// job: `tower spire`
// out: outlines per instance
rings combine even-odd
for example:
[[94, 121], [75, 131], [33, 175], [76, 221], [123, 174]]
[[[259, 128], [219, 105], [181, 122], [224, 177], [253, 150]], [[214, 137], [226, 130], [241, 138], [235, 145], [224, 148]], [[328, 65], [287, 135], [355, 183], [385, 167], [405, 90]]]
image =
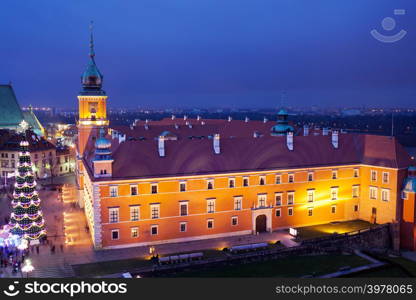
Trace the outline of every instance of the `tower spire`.
[[91, 21], [90, 24], [89, 28], [90, 30], [90, 51], [89, 56], [92, 58], [94, 58], [95, 54], [94, 49], [93, 30], [93, 21]]

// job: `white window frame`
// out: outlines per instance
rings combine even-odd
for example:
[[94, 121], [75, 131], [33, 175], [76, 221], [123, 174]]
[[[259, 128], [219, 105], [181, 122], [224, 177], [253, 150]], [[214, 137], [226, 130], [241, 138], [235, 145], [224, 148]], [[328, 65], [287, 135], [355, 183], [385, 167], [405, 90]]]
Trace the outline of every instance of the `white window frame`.
[[[231, 219], [231, 226], [238, 226], [238, 216], [232, 216]], [[236, 224], [233, 224], [233, 220], [236, 220]]]
[[[242, 210], [243, 197], [241, 196], [234, 196], [234, 210]], [[239, 200], [239, 204], [238, 206], [238, 202]]]
[[[266, 193], [262, 193], [257, 195], [257, 207], [267, 207], [267, 195]], [[261, 205], [261, 204], [264, 200], [264, 205]]]
[[[207, 213], [215, 213], [216, 207], [215, 198], [208, 198], [207, 200], [206, 198], [207, 204], [207, 209]], [[211, 202], [214, 205], [210, 205]], [[212, 210], [210, 209], [213, 208]]]
[[337, 205], [331, 205], [331, 214], [336, 214], [337, 210]]
[[[130, 208], [130, 221], [139, 221], [140, 219], [140, 205], [131, 205]], [[137, 219], [133, 219], [133, 215], [134, 209], [137, 209]]]
[[276, 174], [275, 179], [275, 184], [281, 184], [282, 182], [282, 175], [280, 174]]
[[[188, 201], [179, 201], [179, 216], [188, 216], [189, 214], [189, 205]], [[182, 212], [182, 206], [186, 206], [186, 214], [183, 215]]]
[[[267, 184], [266, 180], [266, 176], [265, 175], [261, 175], [260, 177], [259, 175], [259, 185], [266, 185]], [[260, 183], [263, 181], [263, 184]]]
[[[160, 204], [150, 204], [150, 219], [159, 219], [161, 214], [160, 211]], [[157, 210], [157, 217], [154, 217], [153, 211], [154, 213], [154, 208], [158, 209]]]
[[294, 214], [294, 208], [292, 207], [288, 207], [288, 216], [293, 216]]
[[[236, 181], [234, 177], [230, 178], [228, 178], [228, 188], [235, 188], [236, 186]], [[233, 183], [232, 187], [231, 184], [231, 183]]]
[[332, 170], [331, 173], [331, 179], [334, 180], [338, 179], [338, 170]]
[[[310, 182], [314, 181], [314, 172], [308, 172], [307, 177], [307, 181]], [[311, 180], [309, 180], [309, 178], [311, 175]]]
[[[207, 229], [214, 229], [215, 228], [214, 219], [207, 219]], [[212, 223], [212, 227], [209, 227], [208, 225], [211, 221]]]
[[[282, 208], [277, 208], [275, 212], [275, 216], [279, 218], [282, 216], [281, 209]], [[279, 212], [279, 216], [277, 216], [277, 212]]]
[[[118, 229], [112, 229], [111, 232], [111, 240], [119, 240], [120, 238], [120, 230]], [[117, 232], [117, 238], [113, 238], [113, 233], [116, 232]]]
[[[378, 196], [378, 188], [373, 186], [370, 186], [369, 189], [369, 198], [372, 200], [377, 200]], [[372, 198], [373, 191], [375, 196], [373, 197]]]
[[[245, 177], [247, 176], [243, 177], [242, 186], [244, 187], [248, 187], [249, 185], [249, 177]], [[244, 181], [247, 180], [247, 185], [244, 185]]]
[[[339, 188], [337, 187], [331, 187], [330, 194], [331, 192], [330, 197], [330, 199], [333, 201], [337, 201], [338, 199], [339, 194], [338, 196]], [[335, 194], [335, 197], [332, 196]]]
[[[179, 225], [179, 232], [187, 232], [187, 222], [180, 222]], [[182, 230], [182, 225], [184, 225], [184, 229], [186, 230]]]
[[[293, 191], [289, 191], [291, 192], [287, 192], [287, 205], [294, 205], [295, 203], [295, 192]], [[292, 196], [292, 200], [291, 202], [289, 201], [290, 197], [291, 196]]]
[[[275, 195], [275, 205], [278, 206], [282, 206], [283, 204], [283, 193], [281, 192], [276, 192]], [[278, 204], [277, 197], [280, 197], [280, 204]]]
[[[291, 173], [289, 174], [288, 175], [288, 183], [294, 183], [295, 181], [295, 174]], [[292, 180], [289, 179], [292, 178]]]
[[[133, 238], [138, 238], [139, 236], [139, 227], [131, 227], [130, 230], [130, 237]], [[133, 234], [134, 230], [137, 234], [137, 236], [133, 236]]]
[[[377, 182], [377, 171], [375, 170], [371, 170], [370, 173], [370, 181], [373, 182]], [[374, 173], [374, 177], [373, 175]]]
[[[151, 194], [157, 194], [159, 193], [158, 184], [159, 183], [151, 183], [151, 187], [150, 192]], [[156, 187], [156, 192], [154, 193], [153, 191], [153, 187]]]
[[360, 173], [358, 168], [354, 168], [353, 171], [353, 176], [354, 178], [358, 178], [360, 174], [358, 173]]
[[[109, 207], [108, 210], [108, 222], [111, 223], [118, 223], [120, 220], [119, 207]], [[117, 215], [116, 221], [112, 221], [112, 211], [115, 211]]]
[[[186, 192], [187, 190], [187, 182], [185, 181], [180, 181], [179, 184], [179, 190], [180, 192]], [[184, 186], [184, 190], [182, 191], [181, 189], [182, 185]]]
[[116, 185], [110, 185], [110, 197], [118, 197], [118, 186]]
[[[139, 194], [138, 189], [138, 185], [137, 184], [135, 185], [131, 184], [133, 185], [130, 185], [130, 195], [132, 196], [137, 196]], [[136, 188], [136, 193], [137, 194], [133, 195], [132, 191], [132, 188]]]
[[314, 189], [311, 189], [307, 190], [307, 202], [310, 203], [314, 202], [315, 198], [315, 191]]
[[[382, 183], [385, 184], [389, 184], [390, 180], [390, 173], [386, 171], [383, 171], [382, 174]], [[386, 181], [385, 179], [385, 175], [387, 175]]]
[[360, 185], [353, 185], [352, 188], [352, 198], [359, 198], [360, 196]]
[[313, 217], [313, 207], [308, 207], [307, 212], [307, 216], [309, 217]]
[[[214, 180], [212, 179], [208, 179], [206, 183], [208, 185], [206, 186], [208, 191], [209, 190], [213, 189], [211, 190], [215, 189]], [[211, 189], [209, 187], [209, 186], [210, 182], [212, 187]]]
[[[159, 235], [158, 225], [151, 225], [150, 228], [150, 235], [154, 236]], [[153, 228], [156, 228], [156, 232], [154, 235], [153, 231]]]
[[[381, 189], [381, 200], [385, 202], [389, 202], [390, 200], [390, 190], [388, 189]], [[387, 197], [387, 199], [384, 198], [384, 193]]]

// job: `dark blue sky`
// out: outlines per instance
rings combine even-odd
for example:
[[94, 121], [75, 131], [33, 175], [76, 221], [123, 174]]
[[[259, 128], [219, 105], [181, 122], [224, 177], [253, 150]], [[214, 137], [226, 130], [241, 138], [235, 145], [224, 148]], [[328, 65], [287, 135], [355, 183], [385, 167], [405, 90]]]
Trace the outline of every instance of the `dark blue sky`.
[[[80, 77], [88, 60], [89, 20], [95, 21], [96, 62], [104, 76], [104, 88], [108, 93], [110, 106], [125, 107], [149, 106], [154, 107], [194, 106], [201, 107], [217, 106], [236, 107], [274, 107], [280, 104], [281, 90], [287, 91], [287, 104], [305, 106], [313, 104], [327, 106], [366, 105], [395, 105], [416, 107], [416, 2], [412, 0], [165, 0], [23, 0], [1, 0], [0, 21], [0, 83], [12, 82], [21, 104], [50, 105], [62, 107], [76, 106], [76, 94], [80, 89]], [[409, 32], [400, 42], [389, 44], [378, 42], [369, 33], [373, 28], [384, 34], [396, 34], [401, 28]], [[397, 21], [397, 28], [387, 33], [380, 24], [383, 18], [391, 16]], [[406, 16], [395, 16], [392, 11], [397, 8], [406, 9]]]

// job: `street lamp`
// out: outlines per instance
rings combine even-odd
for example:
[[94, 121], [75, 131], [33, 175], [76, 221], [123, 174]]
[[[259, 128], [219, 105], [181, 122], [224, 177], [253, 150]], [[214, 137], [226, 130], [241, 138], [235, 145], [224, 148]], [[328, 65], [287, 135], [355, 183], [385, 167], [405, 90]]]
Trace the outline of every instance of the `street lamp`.
[[23, 270], [21, 271], [27, 274], [27, 278], [29, 277], [29, 273], [33, 271], [34, 269], [34, 268], [30, 260], [29, 259], [25, 260], [24, 264], [21, 270]]

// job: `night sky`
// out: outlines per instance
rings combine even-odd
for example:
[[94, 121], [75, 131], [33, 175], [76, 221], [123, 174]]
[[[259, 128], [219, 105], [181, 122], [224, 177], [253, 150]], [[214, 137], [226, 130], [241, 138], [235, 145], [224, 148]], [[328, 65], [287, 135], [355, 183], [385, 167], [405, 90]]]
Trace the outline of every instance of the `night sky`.
[[[280, 105], [281, 91], [286, 91], [285, 105], [302, 106], [318, 105], [323, 106], [401, 106], [416, 107], [416, 2], [412, 0], [165, 0], [1, 0], [0, 13], [0, 83], [12, 82], [21, 105], [73, 107], [77, 104], [76, 96], [80, 88], [80, 77], [88, 61], [89, 21], [94, 20], [96, 62], [104, 77], [104, 88], [109, 96], [109, 105], [113, 107], [275, 107]], [[409, 32], [401, 41], [388, 44], [377, 41], [369, 33], [376, 28], [380, 33], [392, 35], [403, 29]], [[397, 23], [396, 29], [385, 31], [380, 22], [386, 17], [393, 17]], [[394, 16], [393, 9], [406, 9], [406, 15]]]

